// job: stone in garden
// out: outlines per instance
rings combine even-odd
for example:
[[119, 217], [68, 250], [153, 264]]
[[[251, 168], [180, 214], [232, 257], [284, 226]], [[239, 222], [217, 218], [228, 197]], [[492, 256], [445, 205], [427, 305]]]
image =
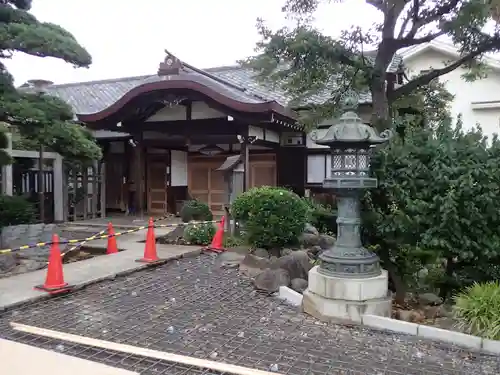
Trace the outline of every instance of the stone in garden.
[[244, 256], [250, 253], [251, 251], [251, 250], [250, 246], [242, 245], [238, 245], [240, 246], [230, 247], [226, 249], [229, 251], [231, 251], [240, 254]]
[[291, 280], [291, 288], [295, 291], [299, 293], [302, 293], [307, 289], [308, 285], [308, 281], [304, 279], [299, 278], [295, 278]]
[[238, 267], [240, 263], [245, 257], [245, 255], [239, 253], [234, 251], [227, 251], [218, 255], [217, 258], [216, 262], [220, 267], [227, 268], [234, 268]]
[[443, 301], [440, 297], [433, 293], [424, 293], [418, 295], [418, 300], [419, 304], [424, 306], [427, 305], [439, 305], [443, 303]]
[[280, 286], [288, 286], [290, 282], [290, 277], [287, 271], [283, 269], [270, 269], [266, 269], [256, 276], [253, 282], [256, 289], [265, 292], [270, 293], [274, 293], [279, 291]]
[[434, 319], [443, 317], [447, 317], [451, 315], [451, 312], [447, 310], [445, 306], [443, 305], [437, 305], [433, 306], [431, 305], [429, 306], [425, 306], [423, 310], [426, 319]]
[[321, 249], [325, 250], [330, 248], [335, 244], [336, 238], [332, 236], [324, 234], [321, 234], [319, 237], [318, 245], [322, 248]]
[[425, 316], [420, 312], [419, 311], [407, 310], [401, 310], [403, 309], [396, 311], [396, 318], [400, 320], [408, 322], [419, 323], [425, 320]]
[[312, 246], [308, 251], [308, 252], [313, 259], [317, 259], [319, 255], [323, 252], [324, 249], [323, 249], [318, 245], [314, 246]]
[[45, 261], [38, 260], [34, 259], [21, 259], [19, 264], [16, 269], [16, 273], [23, 273], [30, 272], [45, 268], [47, 264]]
[[239, 270], [241, 274], [250, 277], [254, 277], [261, 273], [265, 269], [269, 267], [271, 263], [269, 259], [258, 257], [252, 254], [247, 254], [241, 262]]
[[314, 246], [319, 245], [320, 240], [320, 236], [309, 233], [303, 233], [299, 236], [298, 240], [301, 245], [306, 248], [308, 248]]
[[269, 252], [267, 250], [260, 248], [256, 248], [258, 249], [254, 249], [253, 254], [254, 255], [258, 257], [265, 258], [269, 258]]
[[12, 271], [16, 266], [17, 265], [16, 258], [13, 253], [8, 253], [4, 254], [0, 254], [0, 274], [2, 273], [6, 273]]
[[285, 248], [280, 250], [280, 257], [281, 257], [292, 254], [293, 252], [293, 250], [288, 248]]
[[306, 223], [305, 226], [304, 231], [302, 232], [312, 234], [317, 236], [319, 235], [319, 231], [312, 225], [310, 223]]
[[286, 256], [277, 259], [276, 261], [272, 262], [270, 268], [275, 269], [281, 268], [287, 271], [291, 279], [299, 278], [303, 279], [308, 280], [308, 273], [312, 266], [310, 262], [309, 257], [306, 251], [294, 251], [294, 252]]

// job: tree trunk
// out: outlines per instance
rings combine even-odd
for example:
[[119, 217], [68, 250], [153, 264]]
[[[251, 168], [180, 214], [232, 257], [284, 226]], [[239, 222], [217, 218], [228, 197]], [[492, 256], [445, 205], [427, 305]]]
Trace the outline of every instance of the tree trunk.
[[371, 88], [372, 102], [372, 108], [371, 125], [380, 132], [390, 127], [390, 113], [389, 104], [386, 93], [385, 86], [384, 82], [381, 82], [376, 78], [373, 83]]
[[392, 281], [395, 291], [395, 300], [397, 304], [403, 305], [405, 301], [407, 289], [402, 277], [399, 274], [397, 266], [387, 257], [381, 257], [383, 265], [387, 270], [389, 274], [389, 276]]

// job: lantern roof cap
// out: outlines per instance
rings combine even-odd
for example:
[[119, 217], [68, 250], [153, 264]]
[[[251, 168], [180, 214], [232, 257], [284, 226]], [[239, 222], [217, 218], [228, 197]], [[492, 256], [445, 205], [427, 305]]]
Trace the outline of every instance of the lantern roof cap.
[[391, 139], [393, 135], [392, 130], [386, 130], [379, 134], [376, 131], [373, 127], [363, 123], [361, 119], [355, 111], [358, 104], [357, 95], [349, 91], [342, 99], [346, 112], [330, 126], [325, 134], [322, 138], [317, 138], [317, 132], [313, 132], [312, 139], [318, 144], [331, 146], [337, 143], [359, 143], [372, 145], [384, 143]]

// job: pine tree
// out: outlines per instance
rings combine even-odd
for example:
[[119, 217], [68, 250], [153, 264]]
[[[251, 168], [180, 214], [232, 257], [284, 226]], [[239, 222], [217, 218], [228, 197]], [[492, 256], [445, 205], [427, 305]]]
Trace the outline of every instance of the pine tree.
[[[101, 150], [87, 129], [80, 125], [73, 123], [74, 116], [69, 105], [54, 97], [40, 93], [28, 92], [16, 89], [13, 78], [5, 67], [4, 63], [0, 60], [0, 120], [7, 123], [16, 128], [20, 135], [36, 143], [43, 144], [46, 148], [60, 153], [67, 158], [85, 161], [99, 159], [101, 155]], [[0, 0], [0, 59], [9, 59], [16, 51], [39, 57], [52, 57], [61, 59], [77, 67], [88, 67], [92, 60], [90, 54], [78, 43], [73, 35], [59, 26], [51, 23], [40, 22], [30, 12], [32, 0]], [[0, 148], [5, 148], [6, 144], [5, 133], [0, 132]], [[0, 157], [0, 164], [9, 161], [4, 152]]]

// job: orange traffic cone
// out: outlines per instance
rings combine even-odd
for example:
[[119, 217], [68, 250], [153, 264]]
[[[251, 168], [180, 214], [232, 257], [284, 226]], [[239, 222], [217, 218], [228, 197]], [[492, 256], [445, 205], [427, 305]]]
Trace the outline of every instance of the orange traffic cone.
[[118, 253], [117, 243], [115, 233], [111, 222], [109, 222], [108, 225], [108, 238], [107, 249], [106, 254], [111, 254]]
[[66, 292], [72, 289], [64, 280], [63, 271], [62, 258], [59, 246], [59, 238], [57, 234], [54, 234], [52, 238], [52, 245], [50, 250], [47, 274], [45, 283], [43, 285], [35, 286], [35, 289], [48, 292], [50, 294], [56, 294]]
[[224, 230], [225, 220], [225, 216], [223, 216], [218, 226], [218, 228], [214, 236], [210, 245], [203, 250], [219, 253], [226, 251], [226, 250], [223, 246]]
[[137, 260], [137, 262], [150, 263], [156, 263], [162, 260], [157, 256], [156, 246], [156, 242], [155, 238], [154, 229], [153, 219], [151, 217], [148, 224], [148, 229], [146, 237], [145, 249], [143, 258]]

